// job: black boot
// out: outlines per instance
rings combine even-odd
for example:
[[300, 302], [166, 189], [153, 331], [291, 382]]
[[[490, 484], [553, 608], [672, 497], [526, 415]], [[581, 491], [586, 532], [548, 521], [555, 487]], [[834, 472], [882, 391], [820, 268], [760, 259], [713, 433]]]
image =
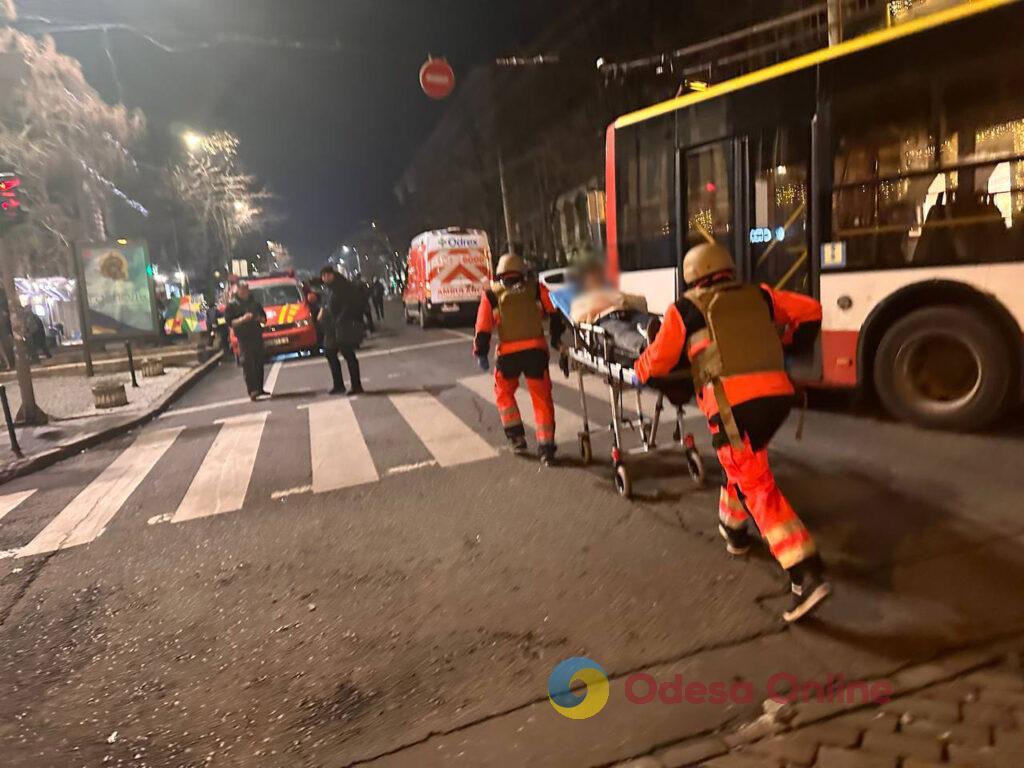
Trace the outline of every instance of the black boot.
[[544, 444], [540, 446], [539, 451], [541, 464], [546, 467], [554, 466], [556, 462], [555, 453], [556, 455], [556, 446], [553, 444]]
[[831, 595], [831, 587], [824, 577], [824, 569], [822, 561], [817, 554], [788, 570], [791, 580], [791, 588], [793, 599], [791, 608], [782, 615], [787, 624], [801, 620], [811, 613]]
[[747, 530], [745, 525], [739, 529], [731, 529], [721, 523], [719, 525], [719, 533], [726, 542], [726, 547], [728, 554], [738, 557], [745, 555], [749, 552], [751, 545], [751, 537]]

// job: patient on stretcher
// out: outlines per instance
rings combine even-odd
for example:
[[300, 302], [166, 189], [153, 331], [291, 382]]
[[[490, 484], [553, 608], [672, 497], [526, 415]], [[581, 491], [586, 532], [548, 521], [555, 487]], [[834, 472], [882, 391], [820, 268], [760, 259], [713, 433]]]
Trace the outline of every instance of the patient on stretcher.
[[577, 293], [571, 304], [570, 314], [573, 324], [586, 323], [603, 327], [613, 338], [617, 353], [615, 362], [630, 366], [648, 345], [646, 330], [654, 316], [649, 311], [645, 297], [619, 291], [606, 282], [603, 269], [600, 265], [592, 265], [579, 271], [575, 278]]
[[[552, 300], [562, 308], [564, 314], [567, 308], [569, 317], [574, 326], [583, 323], [598, 326], [605, 330], [612, 339], [611, 361], [631, 369], [660, 327], [660, 318], [650, 312], [645, 297], [622, 292], [607, 284], [601, 263], [592, 263], [577, 269], [561, 296], [552, 295]], [[649, 386], [664, 393], [673, 405], [680, 406], [691, 400], [694, 394], [692, 379], [674, 376], [670, 379], [655, 379], [648, 382]], [[679, 373], [688, 370], [688, 362], [684, 357], [674, 370]], [[566, 299], [573, 296], [571, 303]], [[569, 371], [566, 365], [562, 370]]]

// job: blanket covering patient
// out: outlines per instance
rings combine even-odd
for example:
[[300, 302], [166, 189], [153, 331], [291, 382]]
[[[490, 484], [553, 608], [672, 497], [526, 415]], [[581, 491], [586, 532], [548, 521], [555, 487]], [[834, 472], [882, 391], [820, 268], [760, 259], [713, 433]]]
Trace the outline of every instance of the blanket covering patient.
[[[649, 344], [649, 336], [660, 323], [659, 318], [650, 312], [645, 297], [623, 292], [609, 285], [606, 279], [603, 265], [598, 260], [579, 265], [573, 278], [577, 294], [571, 304], [570, 313], [573, 324], [586, 323], [599, 326], [609, 333], [614, 341], [613, 361], [630, 368]], [[693, 397], [692, 383], [688, 381], [652, 380], [649, 385], [663, 392], [674, 405], [682, 405]], [[687, 365], [684, 359], [676, 370], [685, 370]]]

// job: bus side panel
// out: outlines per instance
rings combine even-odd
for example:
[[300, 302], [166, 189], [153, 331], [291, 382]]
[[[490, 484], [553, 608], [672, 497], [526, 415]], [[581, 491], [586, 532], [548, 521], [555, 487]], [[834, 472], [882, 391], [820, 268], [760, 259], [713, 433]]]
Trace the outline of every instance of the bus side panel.
[[608, 127], [606, 135], [606, 216], [607, 258], [607, 274], [610, 281], [613, 285], [618, 285], [619, 279], [619, 271], [617, 198], [616, 181], [616, 155], [615, 151], [616, 133], [614, 124]]
[[859, 338], [866, 322], [876, 308], [899, 291], [913, 285], [937, 281], [959, 283], [969, 286], [999, 302], [1019, 326], [1024, 326], [1024, 290], [1020, 289], [1022, 266], [1016, 263], [952, 266], [929, 268], [870, 270], [843, 273], [823, 274], [821, 278], [821, 297], [823, 309], [822, 348], [824, 384], [847, 387], [858, 385], [857, 359]]

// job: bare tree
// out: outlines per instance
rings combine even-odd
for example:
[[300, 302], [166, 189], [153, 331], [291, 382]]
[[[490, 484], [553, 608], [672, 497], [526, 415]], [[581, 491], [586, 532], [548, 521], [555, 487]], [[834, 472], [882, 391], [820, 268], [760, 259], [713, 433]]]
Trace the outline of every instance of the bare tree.
[[[135, 165], [127, 147], [140, 135], [145, 125], [141, 112], [107, 104], [85, 80], [79, 62], [58, 52], [51, 37], [37, 39], [8, 28], [0, 28], [0, 65], [17, 71], [11, 87], [0, 103], [0, 164], [21, 174], [28, 220], [0, 239], [0, 266], [11, 307], [19, 309], [14, 281], [14, 274], [66, 268], [71, 245], [76, 239], [103, 236], [102, 198], [117, 188], [112, 178]], [[18, 340], [16, 358], [25, 420], [33, 423], [46, 419], [36, 404], [24, 344]], [[12, 313], [16, 340], [25, 334], [19, 333], [20, 313]]]
[[168, 180], [173, 196], [183, 203], [194, 219], [193, 235], [197, 240], [192, 249], [200, 262], [194, 266], [205, 273], [211, 269], [211, 254], [218, 250], [224, 263], [229, 263], [242, 236], [260, 229], [267, 219], [266, 205], [270, 198], [269, 193], [259, 186], [257, 179], [243, 170], [238, 155], [239, 141], [232, 133], [219, 132], [208, 136], [190, 136], [187, 156], [184, 162], [170, 169]]

